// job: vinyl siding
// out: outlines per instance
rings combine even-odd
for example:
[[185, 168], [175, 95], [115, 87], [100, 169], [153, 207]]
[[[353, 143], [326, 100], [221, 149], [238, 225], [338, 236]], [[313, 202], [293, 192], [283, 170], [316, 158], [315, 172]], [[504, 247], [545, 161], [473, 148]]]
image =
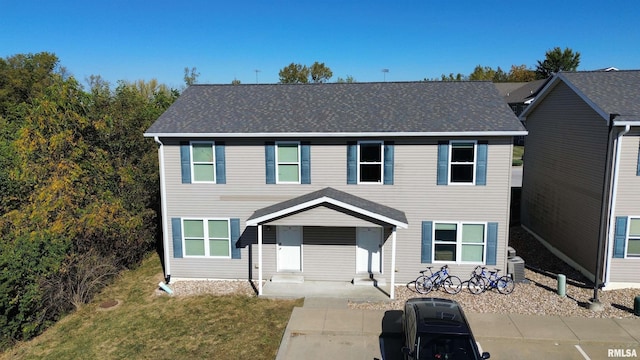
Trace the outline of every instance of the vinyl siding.
[[[347, 142], [361, 139], [298, 139], [311, 143], [311, 184], [265, 184], [264, 142], [279, 139], [225, 139], [226, 167], [226, 184], [181, 184], [179, 141], [185, 139], [162, 139], [164, 143], [168, 217], [218, 217], [239, 218], [242, 232], [245, 228], [245, 221], [255, 210], [329, 186], [403, 211], [408, 218], [409, 228], [397, 230], [397, 245], [396, 278], [398, 282], [408, 282], [414, 279], [425, 266], [420, 262], [421, 222], [425, 220], [438, 221], [469, 221], [498, 222], [497, 268], [506, 269], [506, 252], [509, 215], [512, 142], [510, 137], [473, 139], [489, 141], [486, 186], [453, 185], [437, 187], [437, 146], [439, 138], [410, 138], [376, 139], [394, 141], [394, 185], [371, 184], [347, 185]], [[303, 251], [303, 275], [310, 279], [351, 279], [355, 274], [355, 238], [352, 246], [338, 245], [317, 245], [317, 236], [331, 236], [336, 230], [322, 227], [319, 231], [304, 230]], [[172, 277], [221, 278], [257, 278], [257, 245], [249, 256], [250, 246], [243, 248], [241, 259], [234, 260], [204, 259], [174, 259], [170, 248]], [[292, 216], [308, 226], [326, 225], [343, 227], [348, 226], [378, 226], [327, 208], [317, 209]], [[267, 278], [276, 272], [275, 246], [264, 245], [263, 275]], [[390, 229], [386, 229], [387, 236], [383, 248], [383, 271], [388, 279], [391, 261]], [[475, 265], [449, 265], [454, 273], [465, 279]], [[293, 225], [285, 217], [275, 223]]]
[[529, 132], [526, 142], [524, 161], [521, 220], [523, 224], [590, 272], [595, 272], [596, 247], [598, 239], [603, 183], [603, 173], [606, 159], [607, 123], [563, 83], [559, 83], [529, 115], [526, 120], [526, 125]]
[[[640, 216], [640, 176], [637, 176], [638, 156], [638, 151], [640, 144], [640, 130], [634, 130], [623, 137], [622, 143], [618, 185], [618, 191], [614, 216]], [[612, 259], [610, 280], [613, 282], [629, 282], [638, 283], [638, 270], [640, 266], [640, 259], [634, 258], [629, 258], [625, 259]]]

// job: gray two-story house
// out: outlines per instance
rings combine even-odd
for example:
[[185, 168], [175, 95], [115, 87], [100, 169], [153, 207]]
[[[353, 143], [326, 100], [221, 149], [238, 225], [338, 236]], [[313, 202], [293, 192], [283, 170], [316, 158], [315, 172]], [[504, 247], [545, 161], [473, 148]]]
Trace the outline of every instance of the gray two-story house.
[[561, 72], [548, 82], [534, 101], [521, 115], [529, 132], [527, 137], [524, 166], [521, 221], [523, 226], [555, 253], [591, 279], [597, 278], [606, 288], [640, 286], [640, 164], [640, 71], [621, 71]]
[[362, 277], [389, 287], [389, 294], [394, 297], [394, 284], [411, 282], [424, 267], [448, 264], [452, 272], [465, 278], [476, 265], [482, 264], [506, 269], [513, 137], [527, 132], [490, 82], [344, 83], [340, 84], [192, 85], [144, 134], [159, 143], [165, 279], [250, 279], [262, 294], [262, 283], [284, 274], [302, 280], [320, 280], [350, 282]]

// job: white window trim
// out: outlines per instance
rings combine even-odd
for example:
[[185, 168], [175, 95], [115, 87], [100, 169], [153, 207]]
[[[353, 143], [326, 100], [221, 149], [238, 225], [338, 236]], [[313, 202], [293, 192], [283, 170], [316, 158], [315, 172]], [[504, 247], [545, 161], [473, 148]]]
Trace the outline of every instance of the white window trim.
[[[475, 186], [476, 182], [477, 156], [477, 140], [452, 140], [449, 142], [448, 163], [448, 185], [473, 186]], [[453, 152], [453, 145], [457, 143], [473, 143], [474, 158], [472, 163], [468, 162], [458, 162], [454, 163], [452, 162]], [[470, 164], [473, 165], [472, 176], [472, 182], [453, 182], [452, 179], [453, 174], [452, 167], [453, 164], [468, 165]]]
[[[190, 217], [181, 219], [182, 235], [182, 241], [183, 257], [190, 258], [197, 258], [220, 259], [231, 259], [231, 237], [230, 218], [205, 218]], [[227, 233], [229, 234], [228, 243], [228, 256], [211, 256], [206, 254], [210, 254], [208, 231], [208, 222], [211, 220], [223, 220], [227, 222]], [[185, 238], [185, 230], [184, 221], [193, 220], [203, 221], [205, 256], [197, 255], [187, 255], [187, 252]]]
[[[487, 258], [487, 240], [488, 222], [464, 221], [433, 221], [432, 238], [431, 250], [433, 263], [450, 264], [479, 265], [485, 265]], [[462, 229], [463, 225], [484, 225], [483, 243], [483, 261], [462, 261]], [[449, 261], [435, 260], [436, 234], [436, 224], [456, 224], [456, 257], [455, 261]], [[438, 244], [451, 244], [444, 242], [438, 242]], [[472, 243], [475, 245], [478, 243]]]
[[[275, 142], [275, 160], [276, 170], [275, 168], [276, 176], [276, 184], [301, 184], [301, 149], [300, 142], [288, 141]], [[298, 161], [296, 162], [280, 162], [278, 156], [278, 149], [280, 145], [296, 145], [297, 147], [298, 157], [297, 155]], [[298, 181], [281, 181], [279, 178], [279, 165], [293, 165], [295, 164], [298, 168]]]
[[[192, 183], [209, 184], [215, 184], [217, 181], [216, 165], [215, 142], [211, 141], [190, 141], [190, 161], [191, 181]], [[194, 162], [193, 145], [195, 144], [210, 144], [212, 149], [213, 159], [211, 164], [213, 168], [214, 180], [212, 181], [195, 181], [195, 164], [210, 164], [209, 162]]]
[[634, 220], [640, 220], [640, 216], [629, 216], [628, 218], [627, 225], [625, 243], [625, 259], [640, 259], [640, 254], [636, 255], [630, 255], [628, 254], [629, 246], [629, 241], [630, 239], [637, 240], [635, 239], [640, 240], [640, 236], [636, 237], [634, 236], [632, 237], [630, 233], [631, 225], [631, 221]]
[[[357, 184], [371, 184], [376, 185], [383, 184], [384, 180], [384, 142], [377, 140], [370, 140], [366, 141], [358, 141], [357, 145]], [[380, 162], [360, 162], [360, 154], [361, 144], [376, 144], [380, 145], [381, 151], [381, 157]], [[361, 173], [360, 168], [362, 164], [380, 164], [380, 181], [375, 182], [367, 181], [361, 181]]]

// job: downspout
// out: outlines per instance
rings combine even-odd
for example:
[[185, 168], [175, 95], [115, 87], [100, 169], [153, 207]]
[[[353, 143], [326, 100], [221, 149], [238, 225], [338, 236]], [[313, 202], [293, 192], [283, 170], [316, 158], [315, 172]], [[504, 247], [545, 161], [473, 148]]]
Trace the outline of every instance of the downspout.
[[603, 286], [606, 287], [610, 280], [610, 269], [613, 256], [613, 239], [615, 228], [614, 230], [615, 223], [613, 219], [615, 212], [617, 197], [618, 184], [620, 161], [622, 137], [630, 131], [630, 125], [626, 125], [622, 132], [618, 133], [616, 143], [616, 154], [614, 159], [615, 165], [614, 163], [613, 185], [611, 191], [611, 198], [608, 218], [609, 224], [608, 234], [607, 238], [608, 242], [608, 246], [606, 258], [605, 271], [605, 278]]
[[171, 276], [168, 241], [168, 221], [167, 216], [166, 193], [165, 174], [164, 163], [165, 165], [163, 143], [160, 141], [158, 136], [154, 136], [154, 141], [159, 144], [158, 151], [159, 163], [160, 179], [161, 201], [161, 213], [163, 248], [164, 259], [165, 279], [166, 283], [169, 284]]

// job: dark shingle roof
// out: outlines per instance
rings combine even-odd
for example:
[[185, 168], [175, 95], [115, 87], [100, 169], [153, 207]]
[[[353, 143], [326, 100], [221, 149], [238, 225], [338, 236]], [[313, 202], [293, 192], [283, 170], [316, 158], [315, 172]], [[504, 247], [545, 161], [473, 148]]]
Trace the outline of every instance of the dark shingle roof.
[[[545, 79], [528, 82], [520, 83], [509, 83], [495, 84], [503, 95], [506, 102], [511, 104], [516, 103], [524, 103], [529, 100], [533, 98], [541, 89], [546, 82], [546, 79]], [[501, 84], [520, 84], [517, 86], [511, 87]]]
[[290, 214], [293, 212], [306, 210], [320, 204], [317, 200], [321, 200], [338, 205], [347, 206], [354, 211], [383, 221], [390, 222], [398, 226], [406, 227], [407, 223], [407, 219], [405, 213], [401, 211], [366, 199], [329, 187], [281, 202], [255, 211], [247, 220], [250, 224], [251, 220], [262, 222]]
[[640, 123], [640, 70], [632, 70], [628, 71], [610, 71], [574, 72], [560, 73], [564, 78], [606, 114], [620, 114], [614, 119], [617, 121], [636, 121]]
[[190, 136], [221, 134], [276, 134], [289, 133], [306, 134], [365, 133], [431, 133], [454, 132], [522, 132], [525, 130], [491, 82], [407, 82], [399, 83], [385, 82], [381, 83], [284, 84], [252, 85], [195, 85], [187, 88], [179, 98], [146, 132], [145, 136], [178, 136], [186, 134]]

